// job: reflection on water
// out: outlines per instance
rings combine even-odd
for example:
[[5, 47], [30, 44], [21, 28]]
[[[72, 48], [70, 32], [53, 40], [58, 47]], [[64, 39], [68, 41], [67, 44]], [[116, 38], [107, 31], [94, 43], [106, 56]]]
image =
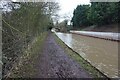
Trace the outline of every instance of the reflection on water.
[[60, 33], [56, 33], [58, 34], [60, 39], [66, 43], [64, 44], [67, 44], [70, 48], [72, 46], [71, 42], [72, 44], [72, 35], [68, 34]]
[[109, 77], [117, 77], [118, 75], [118, 42], [111, 41], [95, 38], [89, 37], [73, 34], [60, 33], [56, 33], [56, 35], [70, 47], [77, 52], [84, 58], [88, 60], [91, 64], [97, 68]]

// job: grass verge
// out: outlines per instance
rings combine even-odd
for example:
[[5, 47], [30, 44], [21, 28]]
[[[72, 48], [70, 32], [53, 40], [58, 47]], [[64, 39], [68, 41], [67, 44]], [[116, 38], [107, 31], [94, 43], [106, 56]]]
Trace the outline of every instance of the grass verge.
[[56, 41], [65, 51], [68, 55], [69, 56], [79, 63], [85, 70], [95, 78], [107, 78], [107, 76], [106, 76], [98, 70], [87, 61], [76, 52], [69, 47], [60, 39], [59, 38], [57, 35], [53, 34], [54, 37]]
[[37, 69], [35, 67], [36, 63], [35, 63], [38, 57], [38, 54], [39, 56], [43, 49], [43, 45], [45, 38], [46, 40], [47, 32], [43, 32], [45, 33], [41, 33], [41, 35], [36, 38], [30, 46], [27, 46], [29, 47], [25, 50], [24, 54], [20, 57], [18, 64], [17, 62], [16, 64], [9, 74], [8, 74], [7, 78], [34, 78], [34, 77], [37, 73]]

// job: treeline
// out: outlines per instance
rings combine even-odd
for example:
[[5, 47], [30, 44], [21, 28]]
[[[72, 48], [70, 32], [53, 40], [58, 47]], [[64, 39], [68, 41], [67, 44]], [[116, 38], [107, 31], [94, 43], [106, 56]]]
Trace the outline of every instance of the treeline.
[[74, 10], [73, 15], [71, 22], [72, 22], [74, 28], [87, 27], [85, 26], [96, 25], [102, 25], [116, 23], [120, 23], [120, 16], [119, 18], [120, 12], [120, 2], [91, 2], [91, 4], [89, 5], [78, 5], [76, 9]]
[[[3, 4], [2, 25], [2, 44], [3, 62], [3, 76], [5, 76], [10, 69], [11, 69], [14, 62], [19, 59], [19, 56], [21, 56], [26, 48], [30, 46], [29, 45], [34, 39], [40, 35], [45, 31], [49, 30], [53, 25], [53, 21], [52, 16], [54, 16], [55, 15], [57, 10], [59, 7], [57, 3], [53, 2], [36, 2], [38, 3], [32, 2], [8, 2], [5, 4]], [[4, 8], [7, 7], [7, 9]]]
[[68, 30], [68, 24], [67, 26], [68, 20], [65, 20], [59, 23], [57, 21], [55, 25], [56, 31], [64, 32], [67, 32]]

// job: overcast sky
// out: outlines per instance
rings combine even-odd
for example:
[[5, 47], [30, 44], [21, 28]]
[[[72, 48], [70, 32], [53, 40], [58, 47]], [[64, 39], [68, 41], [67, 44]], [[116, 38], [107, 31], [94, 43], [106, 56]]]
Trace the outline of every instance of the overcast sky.
[[[90, 0], [59, 0], [60, 6], [61, 11], [60, 9], [59, 14], [61, 17], [67, 16], [72, 17], [73, 15], [73, 13], [74, 9], [78, 6], [76, 5], [85, 4], [90, 4]], [[65, 18], [60, 18], [60, 21], [63, 21], [64, 19]]]
[[[77, 5], [80, 5], [80, 4], [90, 4], [90, 0], [55, 0], [56, 1], [59, 2], [59, 5], [60, 5], [59, 17], [60, 16], [59, 21], [61, 22], [62, 21], [65, 19], [65, 17], [67, 17], [67, 19], [71, 19], [73, 15], [73, 11], [74, 11], [74, 9], [77, 7]], [[54, 1], [54, 0], [47, 0], [47, 1]], [[16, 1], [16, 0], [12, 0], [12, 1]], [[41, 0], [41, 1], [44, 1], [44, 0]], [[67, 16], [69, 16], [67, 17]], [[69, 17], [69, 18], [68, 18]]]

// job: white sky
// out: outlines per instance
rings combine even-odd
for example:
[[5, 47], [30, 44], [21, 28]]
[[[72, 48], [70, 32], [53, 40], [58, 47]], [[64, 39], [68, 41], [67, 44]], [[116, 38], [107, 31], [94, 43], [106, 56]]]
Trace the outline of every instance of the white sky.
[[60, 5], [60, 9], [61, 9], [59, 12], [60, 17], [61, 15], [60, 22], [64, 20], [63, 16], [64, 17], [65, 16], [69, 16], [70, 18], [74, 15], [73, 14], [74, 9], [78, 6], [76, 5], [85, 4], [90, 4], [90, 0], [59, 0]]
[[[63, 21], [64, 19], [68, 19], [71, 20], [72, 17], [73, 16], [73, 12], [75, 8], [77, 7], [77, 5], [80, 5], [80, 4], [90, 4], [90, 0], [55, 0], [56, 1], [59, 2], [59, 5], [60, 5], [60, 10], [58, 14], [59, 14], [60, 18], [59, 18], [59, 22]], [[54, 1], [54, 0], [47, 0], [47, 1]], [[16, 1], [16, 0], [12, 0], [12, 1]], [[42, 0], [41, 1], [42, 1]], [[43, 0], [44, 1], [44, 0]]]

